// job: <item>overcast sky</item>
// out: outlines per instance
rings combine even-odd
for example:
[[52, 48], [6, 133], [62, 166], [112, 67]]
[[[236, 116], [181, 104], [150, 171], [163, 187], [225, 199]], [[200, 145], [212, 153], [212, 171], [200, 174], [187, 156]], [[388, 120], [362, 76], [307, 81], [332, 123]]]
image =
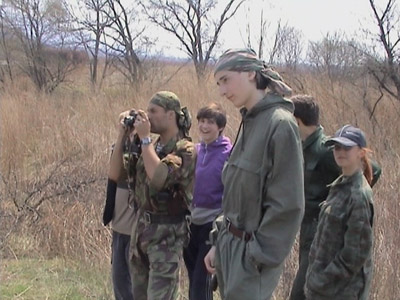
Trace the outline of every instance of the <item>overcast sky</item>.
[[[247, 0], [235, 16], [228, 22], [223, 30], [220, 40], [222, 46], [222, 50], [230, 48], [236, 48], [245, 46], [247, 38], [246, 26], [249, 22], [254, 41], [259, 31], [260, 13], [264, 9], [264, 18], [266, 18], [269, 24], [269, 32], [272, 36], [276, 29], [276, 25], [280, 19], [283, 24], [287, 24], [300, 30], [304, 35], [304, 40], [321, 40], [329, 32], [340, 31], [346, 33], [349, 37], [362, 28], [366, 28], [375, 29], [373, 20], [371, 16], [372, 11], [369, 4], [369, 0]], [[171, 35], [155, 33], [159, 36], [159, 44], [165, 45], [165, 54], [182, 57], [185, 57], [185, 53], [177, 51], [177, 44], [175, 38]], [[376, 3], [383, 5], [387, 0], [376, 0]], [[225, 2], [220, 0], [221, 3]]]
[[[263, 0], [250, 0], [246, 6], [250, 8], [250, 20], [258, 21], [261, 9], [264, 8], [264, 12], [272, 21], [281, 19], [290, 25], [301, 30], [308, 39], [313, 40], [317, 40], [324, 36], [329, 31], [342, 30], [346, 32], [351, 33], [355, 30], [360, 28], [360, 24], [366, 25], [367, 19], [371, 26], [370, 17], [371, 9], [368, 0], [277, 0], [273, 1]], [[238, 25], [242, 19], [243, 9], [234, 21]], [[385, 1], [383, 0], [378, 0], [377, 3]]]
[[[339, 31], [345, 33], [348, 37], [353, 36], [355, 32], [360, 33], [356, 36], [361, 37], [360, 32], [361, 28], [376, 31], [369, 0], [246, 0], [233, 18], [226, 23], [223, 29], [219, 40], [221, 45], [213, 54], [218, 57], [221, 52], [229, 48], [236, 48], [245, 47], [247, 40], [247, 35], [246, 27], [250, 26], [252, 39], [253, 48], [257, 49], [257, 45], [256, 41], [259, 37], [260, 25], [260, 15], [262, 10], [268, 26], [267, 33], [270, 39], [274, 36], [279, 19], [282, 25], [287, 24], [301, 31], [304, 36], [304, 41], [319, 41], [329, 32], [333, 33]], [[153, 38], [158, 38], [156, 49], [152, 49], [156, 54], [162, 49], [163, 55], [183, 58], [187, 57], [186, 53], [179, 50], [179, 44], [176, 37], [153, 25], [148, 25], [145, 34]], [[378, 7], [382, 7], [386, 4], [387, 0], [374, 0]], [[219, 7], [223, 7], [227, 0], [218, 0]], [[133, 4], [131, 0], [123, 0], [123, 3], [128, 6]], [[77, 0], [66, 0], [71, 3], [76, 3]], [[218, 13], [214, 13], [214, 18], [218, 17]]]

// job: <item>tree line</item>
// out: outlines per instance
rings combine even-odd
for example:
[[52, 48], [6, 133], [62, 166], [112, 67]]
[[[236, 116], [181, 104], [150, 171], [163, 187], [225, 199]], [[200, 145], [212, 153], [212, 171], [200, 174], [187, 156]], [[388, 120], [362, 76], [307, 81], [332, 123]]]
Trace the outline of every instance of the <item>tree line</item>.
[[[73, 4], [65, 0], [3, 0], [0, 10], [0, 82], [13, 81], [22, 73], [29, 77], [38, 90], [48, 93], [53, 92], [79, 65], [88, 64], [91, 84], [95, 89], [99, 89], [108, 75], [116, 71], [122, 74], [128, 84], [137, 90], [148, 77], [145, 61], [154, 60], [158, 39], [150, 34], [149, 26], [155, 25], [173, 38], [193, 64], [199, 84], [203, 83], [209, 72], [208, 67], [214, 58], [216, 51], [221, 49], [220, 40], [221, 33], [238, 11], [245, 6], [246, 0], [219, 1], [215, 0], [134, 0], [130, 1], [114, 0], [78, 0]], [[248, 38], [243, 45], [255, 49], [268, 64], [279, 66], [294, 71], [306, 68], [311, 71], [325, 74], [332, 80], [339, 78], [348, 80], [360, 78], [367, 72], [376, 81], [380, 91], [400, 100], [400, 11], [397, 0], [387, 0], [379, 5], [373, 0], [364, 0], [369, 2], [371, 9], [371, 22], [374, 22], [376, 30], [361, 32], [363, 38], [349, 37], [339, 32], [329, 33], [320, 41], [305, 41], [301, 31], [280, 21], [273, 29], [264, 10], [260, 7], [259, 26], [254, 34], [248, 21], [242, 21]]]

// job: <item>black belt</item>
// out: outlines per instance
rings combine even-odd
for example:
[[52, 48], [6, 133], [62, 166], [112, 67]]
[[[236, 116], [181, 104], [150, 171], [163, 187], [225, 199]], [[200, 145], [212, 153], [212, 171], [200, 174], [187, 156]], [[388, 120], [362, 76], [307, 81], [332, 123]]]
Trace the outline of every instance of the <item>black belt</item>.
[[250, 240], [252, 235], [251, 234], [239, 229], [233, 225], [229, 219], [226, 219], [228, 231], [238, 238], [242, 239], [247, 242]]
[[175, 224], [183, 222], [186, 218], [186, 214], [174, 215], [169, 215], [155, 214], [148, 211], [145, 211], [143, 214], [144, 219], [146, 223], [153, 224]]

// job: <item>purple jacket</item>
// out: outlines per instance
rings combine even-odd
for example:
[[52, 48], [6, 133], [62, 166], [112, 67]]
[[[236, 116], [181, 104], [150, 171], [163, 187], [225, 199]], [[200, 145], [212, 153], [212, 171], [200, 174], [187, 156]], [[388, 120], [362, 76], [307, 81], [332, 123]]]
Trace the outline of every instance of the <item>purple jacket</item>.
[[221, 207], [222, 196], [223, 192], [223, 185], [221, 179], [221, 175], [224, 164], [230, 153], [232, 146], [230, 139], [224, 136], [219, 136], [215, 141], [209, 144], [202, 143], [196, 144], [197, 156], [195, 175], [195, 181], [192, 207], [199, 207], [203, 208], [216, 209]]

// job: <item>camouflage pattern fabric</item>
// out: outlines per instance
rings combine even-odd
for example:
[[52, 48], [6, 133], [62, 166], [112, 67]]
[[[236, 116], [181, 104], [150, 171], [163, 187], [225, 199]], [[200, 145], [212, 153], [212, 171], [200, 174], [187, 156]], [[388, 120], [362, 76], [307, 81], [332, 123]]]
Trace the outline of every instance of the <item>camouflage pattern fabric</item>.
[[305, 278], [308, 266], [308, 258], [311, 245], [317, 229], [318, 217], [320, 210], [320, 203], [327, 198], [329, 191], [328, 185], [330, 184], [340, 175], [341, 171], [334, 160], [332, 148], [327, 147], [325, 144], [327, 138], [324, 133], [321, 125], [303, 142], [304, 172], [305, 213], [301, 225], [299, 243], [299, 266], [292, 288], [290, 296], [290, 300], [305, 300], [304, 290]]
[[215, 67], [214, 75], [218, 72], [225, 70], [228, 71], [245, 72], [249, 72], [253, 71], [258, 72], [262, 76], [270, 81], [269, 88], [273, 91], [282, 96], [291, 96], [292, 90], [283, 80], [279, 73], [270, 66], [267, 66], [264, 61], [260, 60], [257, 56], [254, 50], [250, 49], [228, 49], [219, 59]]
[[372, 274], [372, 258], [373, 232], [372, 228], [373, 218], [372, 190], [361, 171], [349, 177], [340, 176], [332, 185], [327, 200], [322, 203], [317, 232], [311, 247], [309, 259], [309, 267], [307, 271], [305, 289], [306, 299], [335, 299], [339, 300], [356, 299], [367, 300]]
[[[194, 145], [191, 141], [184, 139], [173, 138], [164, 146], [159, 154], [162, 163], [168, 167], [168, 174], [161, 191], [171, 191], [174, 193], [181, 193], [182, 198], [185, 210], [191, 204], [192, 198], [192, 189], [195, 166], [195, 159], [196, 157]], [[167, 207], [167, 203], [165, 203], [158, 201], [157, 196], [160, 191], [151, 186], [149, 179], [146, 174], [144, 163], [142, 158], [139, 158], [136, 166], [136, 184], [134, 201], [135, 201], [139, 209], [142, 208], [158, 213], [164, 214], [168, 214]], [[131, 170], [127, 174], [133, 174], [135, 170]]]
[[170, 215], [170, 203], [159, 198], [160, 192], [170, 193], [175, 200], [179, 200], [181, 212], [188, 208], [192, 199], [192, 189], [196, 156], [193, 143], [188, 140], [177, 137], [166, 144], [158, 154], [162, 162], [169, 170], [165, 181], [160, 190], [153, 187], [146, 174], [143, 159], [139, 158], [136, 163], [127, 163], [128, 174], [136, 174], [135, 180], [130, 175], [130, 182], [135, 181], [135, 186], [133, 201], [137, 210], [132, 231], [130, 249], [132, 282], [135, 299], [175, 299], [177, 295], [178, 279], [178, 269], [179, 261], [182, 256], [183, 246], [188, 243], [188, 224], [184, 221], [174, 224], [161, 224], [149, 223], [144, 216], [144, 211], [149, 211], [158, 215]]
[[176, 94], [173, 93], [168, 91], [162, 91], [154, 94], [151, 99], [150, 102], [151, 103], [162, 107], [166, 110], [170, 110], [174, 111], [178, 114], [180, 113], [181, 109], [180, 101]]
[[133, 289], [135, 300], [159, 299], [171, 300], [169, 299], [176, 299], [178, 290], [179, 276], [179, 262], [182, 256], [183, 247], [188, 241], [188, 233], [187, 224], [183, 222], [176, 224], [150, 224], [145, 221], [141, 214], [138, 213], [136, 227], [136, 243], [131, 243], [131, 248], [135, 254], [131, 255], [131, 270]]

